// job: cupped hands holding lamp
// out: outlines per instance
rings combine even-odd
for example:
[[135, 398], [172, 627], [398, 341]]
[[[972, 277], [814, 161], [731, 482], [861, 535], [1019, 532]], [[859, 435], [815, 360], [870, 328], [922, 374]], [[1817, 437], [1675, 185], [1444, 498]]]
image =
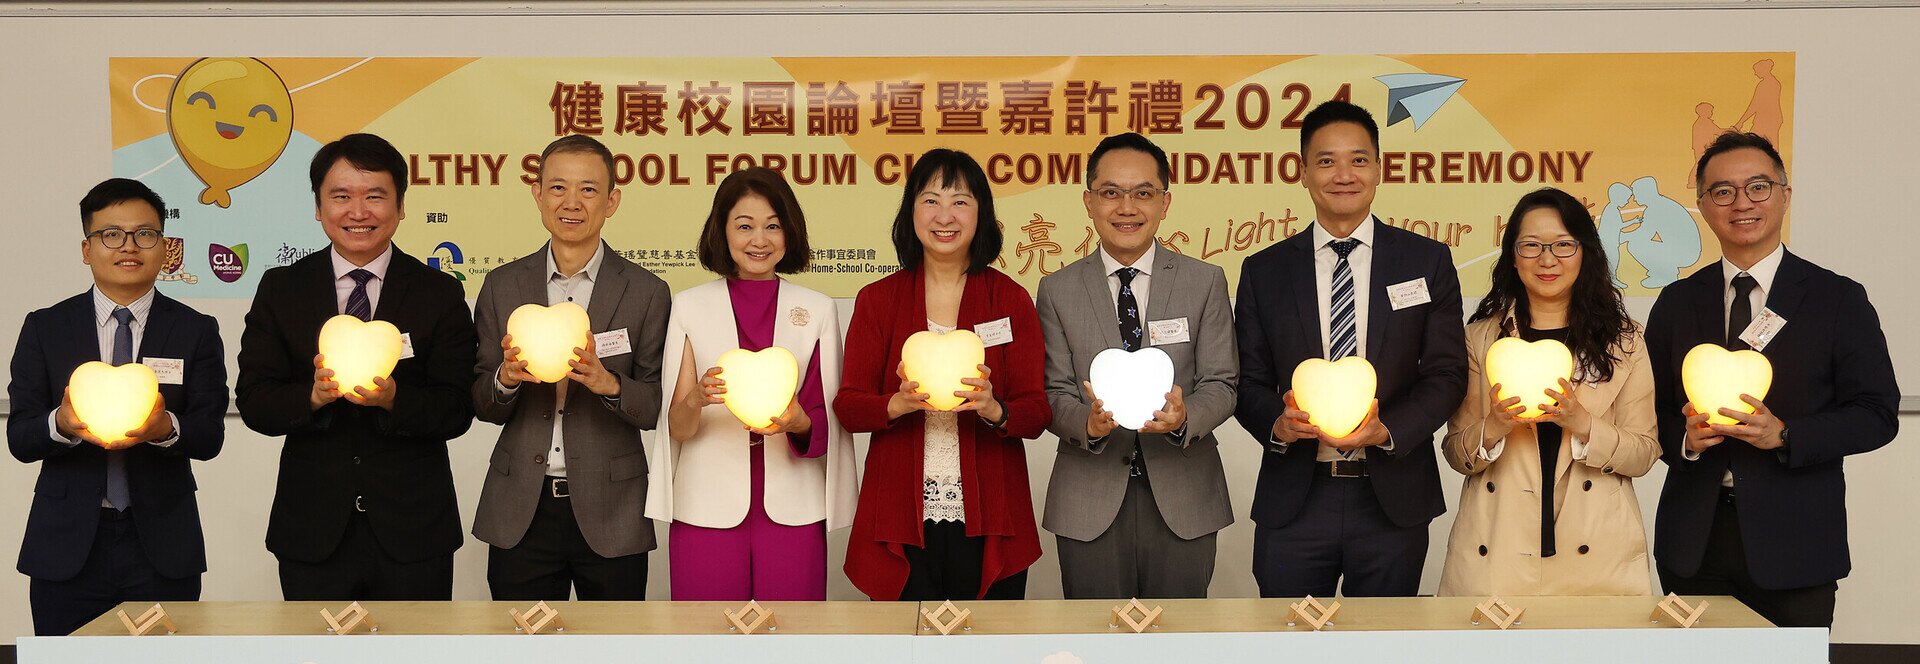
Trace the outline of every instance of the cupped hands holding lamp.
[[1439, 590], [1440, 595], [1642, 595], [1650, 593], [1647, 540], [1630, 478], [1646, 474], [1661, 452], [1655, 440], [1654, 382], [1642, 335], [1612, 284], [1594, 219], [1577, 199], [1559, 190], [1546, 187], [1523, 196], [1510, 215], [1488, 293], [1467, 324], [1468, 395], [1449, 422], [1443, 446], [1445, 458], [1465, 478]]

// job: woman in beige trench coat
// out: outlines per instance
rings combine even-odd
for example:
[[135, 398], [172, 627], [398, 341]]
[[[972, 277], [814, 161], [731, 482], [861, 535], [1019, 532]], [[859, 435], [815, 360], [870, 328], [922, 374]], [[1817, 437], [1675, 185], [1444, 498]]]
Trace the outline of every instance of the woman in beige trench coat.
[[[1575, 198], [1549, 187], [1523, 196], [1510, 218], [1489, 292], [1467, 327], [1470, 372], [1467, 397], [1449, 423], [1443, 453], [1452, 467], [1465, 476], [1439, 590], [1439, 595], [1644, 595], [1650, 593], [1648, 546], [1632, 479], [1646, 474], [1658, 457], [1651, 369], [1639, 327], [1628, 316], [1608, 273], [1608, 262], [1591, 216]], [[1489, 346], [1504, 336], [1562, 341], [1575, 358], [1574, 380], [1539, 394], [1519, 394], [1497, 402], [1485, 368]], [[1531, 420], [1517, 419], [1525, 404], [1539, 405], [1546, 414]]]

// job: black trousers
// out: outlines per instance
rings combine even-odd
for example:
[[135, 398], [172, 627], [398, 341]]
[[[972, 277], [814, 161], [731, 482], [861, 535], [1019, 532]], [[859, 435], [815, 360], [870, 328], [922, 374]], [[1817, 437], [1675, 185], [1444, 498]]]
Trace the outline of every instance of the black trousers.
[[565, 601], [575, 592], [582, 601], [638, 601], [645, 600], [648, 568], [646, 553], [610, 558], [601, 557], [590, 548], [579, 528], [569, 498], [552, 496], [551, 479], [542, 489], [542, 494], [528, 531], [512, 549], [490, 547], [487, 576], [492, 597], [495, 601]]
[[1670, 571], [1663, 565], [1657, 565], [1663, 590], [1683, 595], [1731, 595], [1779, 627], [1831, 627], [1836, 604], [1837, 582], [1802, 588], [1770, 589], [1760, 587], [1751, 577], [1742, 542], [1735, 501], [1732, 495], [1723, 495], [1716, 510], [1701, 568], [1692, 577], [1682, 577]]
[[364, 513], [355, 513], [336, 549], [325, 559], [316, 563], [280, 559], [279, 570], [283, 596], [286, 601], [349, 601], [372, 600], [397, 601], [446, 601], [451, 599], [453, 582], [453, 553], [407, 562], [395, 560], [381, 547]]
[[[123, 513], [102, 507], [103, 512], [89, 555], [81, 570], [75, 577], [62, 581], [31, 579], [29, 591], [30, 607], [36, 636], [66, 636], [124, 602], [171, 602], [198, 601], [201, 591], [201, 577], [198, 573], [179, 579], [164, 577], [154, 568], [142, 547], [129, 511]], [[144, 607], [131, 613], [137, 617]], [[163, 532], [152, 537], [165, 537]]]
[[[964, 523], [953, 521], [926, 521], [924, 525], [924, 547], [905, 546], [905, 555], [910, 566], [909, 575], [899, 600], [906, 601], [973, 600], [978, 595], [981, 583], [985, 538], [966, 536]], [[982, 600], [1016, 600], [1025, 598], [1027, 570], [1022, 571], [992, 583]]]
[[1337, 589], [1347, 597], [1404, 597], [1417, 595], [1428, 545], [1427, 523], [1405, 528], [1394, 523], [1381, 508], [1368, 478], [1337, 478], [1316, 474], [1300, 515], [1280, 528], [1256, 528], [1253, 570], [1262, 597], [1333, 596]]

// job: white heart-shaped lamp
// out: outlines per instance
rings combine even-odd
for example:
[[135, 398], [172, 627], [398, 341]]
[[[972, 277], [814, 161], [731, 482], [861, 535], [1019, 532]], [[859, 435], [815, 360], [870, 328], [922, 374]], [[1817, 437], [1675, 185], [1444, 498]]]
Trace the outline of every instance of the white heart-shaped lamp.
[[1116, 425], [1137, 430], [1153, 419], [1153, 413], [1166, 405], [1166, 394], [1171, 391], [1173, 383], [1173, 365], [1170, 357], [1160, 348], [1149, 347], [1133, 352], [1118, 348], [1105, 349], [1094, 357], [1089, 372], [1089, 379], [1096, 397], [1101, 400], [1105, 409], [1113, 414]]
[[739, 349], [727, 351], [718, 358], [716, 365], [722, 369], [721, 378], [726, 381], [726, 392], [720, 396], [733, 415], [747, 426], [765, 428], [771, 425], [771, 418], [782, 415], [795, 397], [799, 374], [796, 358], [783, 347], [773, 346], [756, 352]]
[[146, 365], [137, 363], [114, 366], [94, 360], [81, 365], [70, 375], [69, 392], [75, 416], [94, 436], [107, 443], [115, 443], [128, 440], [126, 433], [144, 425], [158, 398], [156, 374]]
[[1547, 398], [1544, 391], [1548, 389], [1560, 390], [1559, 379], [1566, 379], [1571, 383], [1574, 367], [1574, 359], [1569, 349], [1561, 342], [1550, 339], [1528, 342], [1516, 337], [1505, 337], [1494, 342], [1487, 352], [1486, 371], [1490, 386], [1498, 384], [1501, 388], [1495, 398], [1500, 401], [1519, 395], [1526, 410], [1519, 416], [1524, 419], [1538, 417], [1545, 413], [1540, 406]]
[[572, 301], [550, 306], [531, 303], [521, 305], [512, 312], [507, 322], [507, 333], [512, 337], [514, 346], [520, 349], [519, 359], [527, 362], [527, 371], [542, 382], [554, 383], [564, 379], [571, 370], [569, 362], [576, 357], [574, 349], [588, 342], [591, 323], [585, 309]]
[[1682, 379], [1685, 391], [1696, 412], [1707, 413], [1711, 424], [1737, 424], [1735, 420], [1718, 413], [1721, 407], [1751, 414], [1755, 409], [1740, 398], [1743, 393], [1763, 401], [1769, 389], [1773, 374], [1770, 362], [1765, 355], [1752, 350], [1730, 351], [1716, 344], [1701, 344], [1690, 350], [1683, 360]]
[[388, 377], [399, 360], [402, 349], [401, 333], [390, 323], [381, 320], [363, 321], [351, 315], [336, 315], [328, 320], [321, 329], [318, 346], [322, 359], [323, 367], [334, 371], [333, 381], [338, 382], [340, 392], [350, 392], [356, 387], [365, 387], [370, 391], [376, 389], [373, 379]]
[[928, 403], [937, 410], [948, 411], [964, 403], [965, 399], [953, 395], [957, 391], [971, 391], [976, 389], [960, 382], [962, 378], [981, 378], [978, 366], [984, 363], [984, 343], [974, 332], [967, 330], [957, 330], [944, 334], [928, 331], [916, 332], [907, 339], [902, 350], [907, 380], [919, 382], [918, 392], [930, 395]]
[[1314, 357], [1299, 364], [1292, 375], [1292, 390], [1296, 405], [1310, 416], [1310, 422], [1321, 429], [1328, 436], [1338, 438], [1348, 436], [1366, 420], [1377, 386], [1377, 375], [1369, 362], [1358, 356], [1349, 356], [1334, 363]]

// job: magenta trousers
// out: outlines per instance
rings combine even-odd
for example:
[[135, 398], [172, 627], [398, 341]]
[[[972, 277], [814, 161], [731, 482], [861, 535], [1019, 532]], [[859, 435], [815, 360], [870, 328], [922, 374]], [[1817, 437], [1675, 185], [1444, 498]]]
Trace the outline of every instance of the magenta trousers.
[[800, 526], [786, 526], [770, 520], [764, 508], [765, 469], [760, 450], [751, 455], [750, 510], [741, 524], [731, 528], [706, 528], [674, 520], [669, 529], [669, 557], [672, 601], [744, 601], [751, 600], [822, 601], [826, 599], [826, 533], [824, 521]]

